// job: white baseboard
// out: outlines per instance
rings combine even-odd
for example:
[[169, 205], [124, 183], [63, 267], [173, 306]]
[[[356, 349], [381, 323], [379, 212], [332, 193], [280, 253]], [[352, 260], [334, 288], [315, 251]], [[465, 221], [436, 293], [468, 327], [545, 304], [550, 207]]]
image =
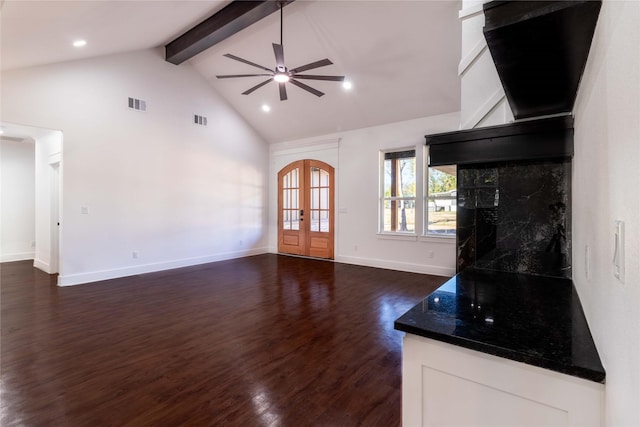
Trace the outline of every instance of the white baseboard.
[[[359, 265], [371, 267], [389, 269], [424, 274], [428, 274], [447, 277], [453, 277], [456, 273], [455, 266], [451, 267], [443, 267], [439, 266], [399, 262], [380, 259], [336, 255], [334, 261], [349, 264]], [[269, 247], [267, 252], [277, 254], [278, 252], [276, 247]], [[443, 239], [440, 239], [439, 243], [450, 243]]]
[[2, 254], [0, 257], [0, 262], [11, 262], [18, 261], [31, 260], [35, 258], [35, 253], [33, 252], [24, 252], [26, 253], [22, 253]]
[[335, 260], [337, 262], [380, 268], [416, 273], [427, 274], [449, 277], [455, 275], [455, 267], [445, 267], [430, 265], [410, 263], [380, 259], [365, 258], [349, 256], [337, 256]]
[[48, 274], [51, 274], [50, 268], [50, 264], [38, 259], [34, 259], [34, 263], [33, 266], [43, 271]]
[[60, 275], [58, 278], [58, 286], [71, 286], [135, 275], [185, 267], [243, 257], [267, 253], [267, 248], [257, 248], [250, 250], [222, 253], [199, 257], [133, 266], [113, 269], [66, 275]]

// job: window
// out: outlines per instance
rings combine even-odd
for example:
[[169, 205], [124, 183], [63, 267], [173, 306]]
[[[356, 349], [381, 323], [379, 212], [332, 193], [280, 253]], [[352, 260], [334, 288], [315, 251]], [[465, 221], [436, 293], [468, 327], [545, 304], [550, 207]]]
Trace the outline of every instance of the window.
[[416, 184], [416, 150], [399, 151], [383, 153], [382, 178], [381, 217], [381, 222], [380, 226], [381, 232], [415, 233]]
[[427, 196], [426, 219], [427, 221], [426, 234], [434, 236], [455, 236], [456, 230], [457, 190], [457, 165], [447, 165], [443, 166], [427, 167]]

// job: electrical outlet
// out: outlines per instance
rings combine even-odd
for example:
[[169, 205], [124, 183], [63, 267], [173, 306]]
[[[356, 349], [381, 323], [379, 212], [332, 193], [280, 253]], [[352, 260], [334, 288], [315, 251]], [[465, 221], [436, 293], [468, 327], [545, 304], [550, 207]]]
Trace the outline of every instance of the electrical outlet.
[[138, 259], [139, 257], [139, 252], [138, 250], [134, 250], [132, 253], [132, 258], [134, 259]]

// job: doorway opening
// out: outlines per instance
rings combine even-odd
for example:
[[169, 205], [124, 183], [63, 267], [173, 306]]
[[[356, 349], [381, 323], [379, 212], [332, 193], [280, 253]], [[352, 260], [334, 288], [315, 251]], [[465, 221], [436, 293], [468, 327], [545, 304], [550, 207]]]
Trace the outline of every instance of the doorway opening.
[[326, 163], [316, 160], [306, 159], [293, 162], [283, 168], [278, 174], [278, 251], [282, 253], [329, 259], [334, 259], [334, 168]]
[[[33, 266], [49, 274], [54, 274], [60, 272], [62, 254], [60, 248], [62, 244], [58, 225], [61, 221], [62, 177], [62, 131], [8, 123], [0, 122], [2, 130], [2, 139], [9, 139], [13, 141], [35, 141], [35, 158], [33, 163], [35, 170], [35, 193], [33, 197], [35, 213], [35, 233], [32, 228], [29, 236], [25, 235], [18, 238], [24, 240], [29, 239], [29, 244], [34, 247], [34, 252], [23, 260], [33, 259]], [[3, 260], [5, 254], [1, 253]]]

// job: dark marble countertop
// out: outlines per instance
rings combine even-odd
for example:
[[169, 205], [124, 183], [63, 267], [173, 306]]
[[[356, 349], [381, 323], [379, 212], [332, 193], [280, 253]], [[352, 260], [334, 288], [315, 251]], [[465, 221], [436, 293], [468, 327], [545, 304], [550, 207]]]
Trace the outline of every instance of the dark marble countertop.
[[452, 278], [425, 299], [396, 320], [394, 326], [398, 330], [555, 371], [596, 382], [604, 383], [605, 373], [594, 343], [577, 294], [571, 280], [565, 279], [519, 274], [467, 269]]

